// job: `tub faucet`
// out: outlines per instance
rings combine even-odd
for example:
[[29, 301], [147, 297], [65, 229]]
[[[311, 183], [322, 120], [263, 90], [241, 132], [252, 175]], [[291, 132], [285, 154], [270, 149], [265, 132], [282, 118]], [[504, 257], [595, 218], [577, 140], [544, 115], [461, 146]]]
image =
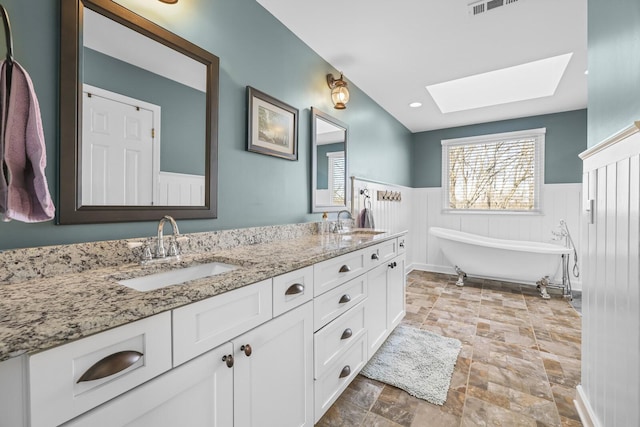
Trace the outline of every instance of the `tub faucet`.
[[346, 213], [349, 220], [352, 220], [353, 218], [351, 214], [348, 210], [342, 210], [338, 212], [337, 219], [337, 227], [339, 231], [343, 231], [344, 227], [343, 223], [340, 218], [341, 216], [341, 214]]
[[172, 216], [166, 215], [160, 219], [158, 226], [157, 235], [156, 258], [165, 258], [167, 254], [164, 247], [163, 236], [163, 230], [166, 220], [169, 220], [171, 224], [173, 233], [173, 239], [170, 244], [168, 254], [170, 256], [178, 256], [177, 242], [179, 235], [179, 230], [176, 222]]

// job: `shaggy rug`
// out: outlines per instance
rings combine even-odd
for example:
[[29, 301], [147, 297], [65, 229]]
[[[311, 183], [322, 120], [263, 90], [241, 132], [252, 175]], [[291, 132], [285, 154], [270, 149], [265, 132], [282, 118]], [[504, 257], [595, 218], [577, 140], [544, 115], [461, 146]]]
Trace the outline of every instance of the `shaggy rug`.
[[428, 331], [400, 324], [391, 334], [361, 371], [362, 375], [402, 389], [412, 395], [437, 405], [441, 405], [445, 403], [454, 367], [461, 348], [461, 342], [453, 338], [443, 337]]

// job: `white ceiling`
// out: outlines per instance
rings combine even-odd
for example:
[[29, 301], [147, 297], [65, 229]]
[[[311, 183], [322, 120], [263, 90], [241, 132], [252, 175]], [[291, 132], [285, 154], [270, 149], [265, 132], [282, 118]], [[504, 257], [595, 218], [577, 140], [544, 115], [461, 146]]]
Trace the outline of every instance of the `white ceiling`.
[[[344, 72], [345, 79], [357, 86], [413, 132], [437, 129], [587, 108], [587, 0], [521, 0], [472, 17], [468, 11], [468, 0], [256, 0], [337, 70]], [[554, 95], [536, 99], [443, 114], [424, 87], [451, 80], [514, 66], [572, 52], [571, 59]], [[415, 101], [423, 103], [421, 108], [410, 108], [408, 104]]]

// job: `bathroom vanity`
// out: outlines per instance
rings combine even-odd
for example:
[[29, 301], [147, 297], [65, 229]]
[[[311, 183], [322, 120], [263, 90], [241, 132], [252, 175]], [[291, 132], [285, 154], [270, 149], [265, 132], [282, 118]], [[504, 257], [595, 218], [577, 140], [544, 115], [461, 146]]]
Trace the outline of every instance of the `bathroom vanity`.
[[[49, 294], [51, 308], [34, 322], [51, 320], [48, 329], [38, 325], [15, 326], [15, 336], [4, 335], [0, 351], [0, 426], [177, 426], [311, 426], [320, 419], [405, 315], [405, 233], [354, 233], [346, 235], [310, 235], [253, 245], [243, 245], [214, 252], [215, 257], [239, 267], [221, 274], [143, 293], [117, 284], [117, 280], [147, 274], [151, 271], [133, 263], [119, 268], [110, 267], [0, 286], [0, 297], [11, 295], [10, 290], [43, 288], [56, 289]], [[76, 303], [70, 293], [82, 293], [87, 305], [81, 313], [68, 312]], [[17, 306], [7, 317], [18, 324], [25, 311]], [[213, 255], [202, 253], [189, 262], [209, 261]], [[103, 316], [105, 305], [111, 313], [109, 318]], [[35, 308], [39, 295], [33, 292]], [[3, 310], [12, 304], [4, 300]]]

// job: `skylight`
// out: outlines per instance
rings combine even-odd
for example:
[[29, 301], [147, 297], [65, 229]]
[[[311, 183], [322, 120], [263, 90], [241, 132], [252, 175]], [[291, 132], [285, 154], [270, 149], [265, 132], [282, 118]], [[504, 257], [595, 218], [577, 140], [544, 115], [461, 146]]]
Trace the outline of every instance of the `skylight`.
[[438, 106], [442, 113], [449, 113], [545, 97], [550, 96], [554, 94], [571, 58], [574, 53], [569, 53], [502, 69], [427, 86], [428, 91]]

